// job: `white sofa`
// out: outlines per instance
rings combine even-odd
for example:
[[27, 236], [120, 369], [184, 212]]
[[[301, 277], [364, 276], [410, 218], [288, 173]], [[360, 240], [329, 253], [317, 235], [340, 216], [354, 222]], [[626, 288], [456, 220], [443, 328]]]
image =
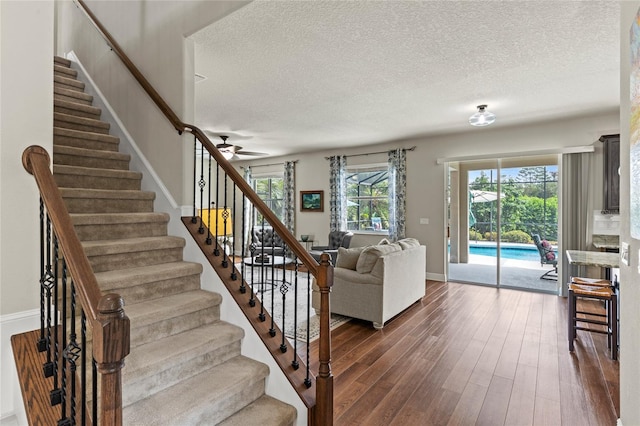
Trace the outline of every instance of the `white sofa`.
[[[382, 329], [384, 323], [410, 306], [425, 295], [426, 263], [426, 247], [414, 239], [408, 238], [392, 244], [388, 243], [371, 246], [339, 250], [334, 272], [334, 281], [330, 296], [330, 312], [373, 322], [375, 329]], [[314, 280], [312, 302], [313, 309], [319, 310], [320, 299], [318, 288]]]

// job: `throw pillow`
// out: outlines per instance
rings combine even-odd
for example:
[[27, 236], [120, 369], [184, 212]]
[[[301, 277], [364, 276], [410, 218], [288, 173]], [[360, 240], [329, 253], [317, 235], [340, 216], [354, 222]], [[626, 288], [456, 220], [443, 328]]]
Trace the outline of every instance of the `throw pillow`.
[[556, 259], [556, 256], [554, 252], [550, 252], [546, 253], [546, 258], [548, 261], [552, 261]]
[[404, 251], [405, 250], [414, 247], [420, 246], [420, 244], [418, 240], [414, 238], [404, 238], [406, 239], [399, 240], [398, 243]]
[[551, 246], [549, 242], [546, 240], [542, 240], [541, 245], [545, 248], [549, 248]]
[[335, 267], [338, 267], [352, 270], [356, 270], [356, 266], [361, 253], [364, 249], [364, 247], [359, 247], [351, 248], [347, 249], [339, 246], [338, 251], [337, 258]]
[[370, 246], [365, 248], [360, 255], [356, 267], [356, 271], [362, 274], [366, 273], [370, 273], [379, 257], [385, 254], [401, 250], [400, 245], [393, 243], [395, 244], [390, 244]]

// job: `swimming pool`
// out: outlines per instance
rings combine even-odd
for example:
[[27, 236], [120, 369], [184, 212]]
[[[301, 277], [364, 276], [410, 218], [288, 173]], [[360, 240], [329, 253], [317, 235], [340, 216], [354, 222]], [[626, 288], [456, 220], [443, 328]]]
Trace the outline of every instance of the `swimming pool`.
[[[501, 246], [501, 258], [510, 259], [540, 262], [540, 256], [536, 247], [532, 245], [530, 246], [507, 247]], [[494, 257], [496, 257], [496, 246], [480, 246], [470, 245], [469, 250], [470, 254]]]

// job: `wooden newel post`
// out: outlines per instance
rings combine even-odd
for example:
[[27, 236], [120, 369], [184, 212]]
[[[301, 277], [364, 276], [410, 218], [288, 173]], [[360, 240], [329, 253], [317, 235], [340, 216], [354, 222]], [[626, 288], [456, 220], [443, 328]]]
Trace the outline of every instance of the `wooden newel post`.
[[118, 294], [107, 294], [101, 298], [98, 304], [98, 316], [93, 329], [93, 354], [97, 364], [97, 368], [101, 376], [101, 409], [98, 415], [100, 424], [104, 426], [122, 426], [122, 393], [121, 370], [124, 365], [124, 358], [130, 353], [130, 322], [124, 311], [124, 301]]
[[329, 261], [330, 257], [325, 253], [321, 255], [321, 260], [319, 265], [317, 281], [320, 291], [320, 324], [319, 347], [319, 371], [316, 380], [316, 393], [315, 424], [321, 426], [333, 425], [333, 377], [331, 371], [330, 307], [330, 300], [329, 295], [333, 281], [333, 267]]

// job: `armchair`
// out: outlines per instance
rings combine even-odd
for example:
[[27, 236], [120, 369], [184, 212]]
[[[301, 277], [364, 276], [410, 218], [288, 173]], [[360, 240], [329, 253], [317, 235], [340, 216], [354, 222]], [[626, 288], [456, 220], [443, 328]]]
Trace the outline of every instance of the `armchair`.
[[268, 255], [283, 256], [284, 251], [283, 247], [283, 243], [280, 237], [274, 231], [272, 227], [268, 226], [263, 227], [261, 226], [256, 226], [252, 228], [251, 248], [256, 254], [260, 254], [263, 252]]
[[541, 240], [539, 234], [531, 234], [531, 235], [540, 255], [540, 260], [541, 266], [546, 264], [551, 265], [555, 268], [544, 273], [539, 279], [552, 280], [557, 280], [557, 256], [550, 244], [545, 240]]
[[318, 261], [320, 261], [320, 256], [324, 253], [328, 253], [331, 258], [332, 264], [336, 264], [338, 249], [340, 247], [349, 248], [350, 243], [353, 233], [349, 231], [331, 231], [329, 234], [328, 246], [312, 246], [309, 253]]

